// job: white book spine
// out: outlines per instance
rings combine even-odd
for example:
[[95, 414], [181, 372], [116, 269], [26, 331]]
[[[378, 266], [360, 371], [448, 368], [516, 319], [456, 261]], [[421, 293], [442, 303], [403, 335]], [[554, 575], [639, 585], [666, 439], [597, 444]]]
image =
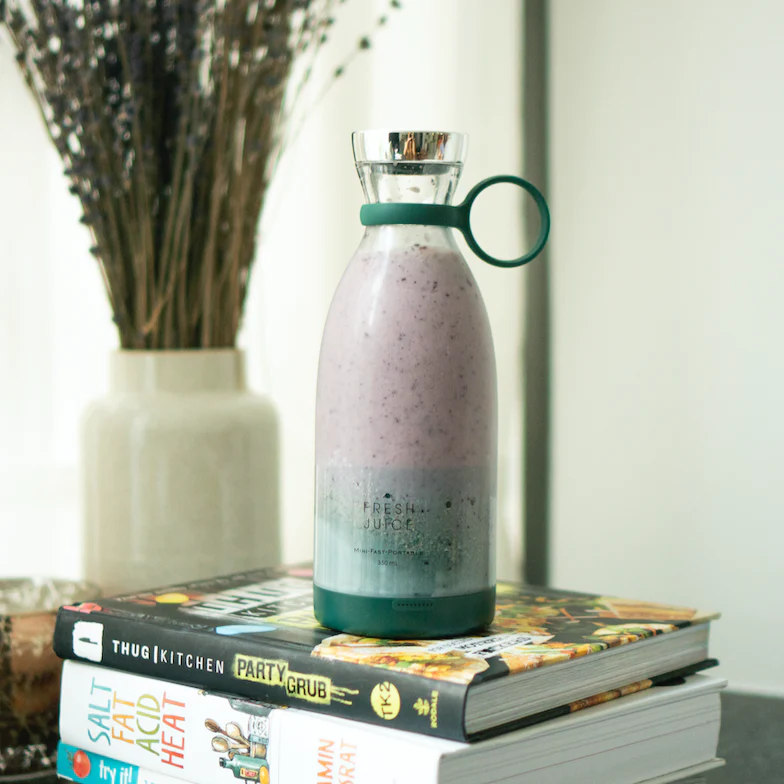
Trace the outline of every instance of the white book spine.
[[272, 708], [259, 703], [208, 693], [183, 685], [67, 660], [63, 668], [59, 733], [64, 744], [137, 767], [150, 776], [150, 784], [169, 784], [162, 776], [202, 784], [217, 784], [239, 780], [273, 784], [397, 784], [414, 781], [418, 784], [437, 784], [441, 756], [466, 745], [448, 741], [293, 709]]

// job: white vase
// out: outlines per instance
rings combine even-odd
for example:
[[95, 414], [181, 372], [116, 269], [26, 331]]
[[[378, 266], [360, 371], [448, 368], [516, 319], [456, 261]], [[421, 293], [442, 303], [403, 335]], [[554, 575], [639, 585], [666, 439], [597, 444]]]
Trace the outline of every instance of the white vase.
[[275, 564], [280, 561], [278, 420], [272, 402], [246, 390], [243, 352], [232, 350], [190, 350], [186, 351], [118, 351], [111, 357], [109, 394], [89, 406], [82, 423], [82, 460], [84, 501], [84, 576], [107, 593], [135, 591]]

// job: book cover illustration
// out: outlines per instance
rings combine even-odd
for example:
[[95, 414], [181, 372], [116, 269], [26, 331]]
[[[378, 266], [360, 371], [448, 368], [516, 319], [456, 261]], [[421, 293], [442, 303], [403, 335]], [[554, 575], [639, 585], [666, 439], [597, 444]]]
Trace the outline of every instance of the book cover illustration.
[[[100, 601], [102, 606], [88, 605], [86, 609], [101, 609], [106, 613], [180, 625], [225, 636], [258, 636], [310, 649], [311, 656], [406, 672], [438, 680], [467, 683], [496, 664], [495, 671], [517, 672], [582, 656], [709, 620], [717, 616], [688, 608], [503, 583], [498, 583], [496, 617], [491, 627], [479, 634], [457, 639], [415, 641], [383, 640], [340, 634], [320, 626], [312, 612], [312, 572], [306, 566], [244, 574]], [[240, 664], [240, 677], [246, 674]]]
[[716, 617], [693, 609], [586, 594], [569, 594], [549, 589], [531, 588], [500, 582], [497, 587], [496, 615], [493, 624], [481, 635], [445, 640], [382, 640], [345, 634], [333, 634], [322, 639], [312, 652], [313, 656], [407, 672], [439, 680], [469, 684], [483, 673], [496, 675], [520, 672], [576, 658], [710, 620]]
[[692, 609], [505, 583], [498, 584], [496, 617], [491, 627], [479, 634], [447, 640], [380, 640], [337, 633], [318, 625], [312, 610], [312, 572], [308, 566], [265, 569], [61, 608], [55, 635], [55, 651], [64, 658], [77, 658], [167, 679], [177, 680], [282, 705], [292, 705], [446, 737], [463, 738], [462, 717], [467, 688], [474, 683], [589, 655], [707, 621], [716, 616]]
[[[69, 663], [64, 675], [61, 711], [61, 737], [82, 747], [60, 761], [61, 766], [70, 766], [75, 777], [82, 780], [91, 769], [85, 750], [178, 778], [191, 778], [201, 771], [205, 780], [226, 781], [236, 778], [266, 784], [270, 783], [270, 764], [268, 758], [271, 707], [227, 698], [155, 680]], [[119, 776], [124, 779], [131, 775], [126, 773]]]
[[[269, 714], [272, 709], [256, 706], [256, 715], [249, 715], [244, 725], [237, 721], [227, 721], [223, 726], [210, 716], [203, 723], [206, 731], [212, 734], [209, 745], [214, 754], [213, 761], [198, 753], [199, 744], [206, 748], [206, 737], [199, 737], [198, 727], [188, 728], [188, 753], [197, 763], [186, 766], [186, 734], [185, 717], [171, 713], [153, 717], [157, 702], [152, 694], [139, 696], [136, 713], [137, 727], [133, 726], [132, 713], [113, 712], [98, 719], [99, 714], [89, 714], [87, 720], [102, 730], [88, 729], [88, 737], [95, 747], [106, 741], [106, 756], [97, 754], [93, 751], [64, 744], [58, 749], [58, 774], [72, 780], [103, 781], [112, 784], [135, 784], [139, 779], [139, 771], [156, 771], [155, 780], [171, 781], [183, 777], [188, 779], [202, 771], [208, 781], [226, 781], [234, 778], [267, 784], [272, 780], [267, 755], [269, 740]], [[137, 765], [124, 760], [130, 753], [121, 747], [121, 742], [136, 744], [135, 748], [144, 750], [148, 756], [146, 760], [136, 753]], [[157, 726], [152, 722], [158, 718], [162, 721], [178, 722], [180, 737], [168, 732], [165, 725]], [[156, 706], [158, 710], [185, 709], [185, 703]], [[120, 698], [113, 709], [128, 710], [131, 706], [121, 706], [125, 701]], [[171, 773], [159, 772], [170, 769]]]

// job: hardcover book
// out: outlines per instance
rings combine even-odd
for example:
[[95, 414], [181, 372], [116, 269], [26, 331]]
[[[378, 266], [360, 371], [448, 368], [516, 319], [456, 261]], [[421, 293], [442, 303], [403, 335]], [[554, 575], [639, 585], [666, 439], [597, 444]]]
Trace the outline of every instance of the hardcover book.
[[279, 705], [286, 705], [455, 740], [474, 740], [518, 726], [529, 717], [635, 682], [669, 673], [696, 670], [716, 663], [708, 659], [708, 622], [717, 616], [693, 609], [506, 583], [498, 584], [496, 619], [482, 634], [446, 640], [379, 640], [343, 634], [321, 627], [313, 616], [311, 572], [308, 567], [284, 567], [244, 573], [65, 607], [59, 610], [54, 637], [55, 652], [62, 658], [72, 658]]
[[131, 769], [143, 772], [143, 781], [188, 781], [197, 784], [220, 784], [236, 778], [266, 784], [313, 782], [320, 784], [392, 784], [409, 781], [424, 784], [485, 784], [521, 782], [576, 781], [630, 782], [667, 774], [714, 759], [720, 722], [719, 693], [725, 682], [699, 675], [660, 687], [647, 681], [570, 706], [565, 716], [470, 745], [299, 710], [275, 707], [147, 677], [70, 661], [64, 667], [59, 731], [66, 748], [58, 765], [60, 774], [83, 781], [95, 767], [103, 781], [112, 781], [112, 766], [127, 766], [114, 784], [131, 784]]

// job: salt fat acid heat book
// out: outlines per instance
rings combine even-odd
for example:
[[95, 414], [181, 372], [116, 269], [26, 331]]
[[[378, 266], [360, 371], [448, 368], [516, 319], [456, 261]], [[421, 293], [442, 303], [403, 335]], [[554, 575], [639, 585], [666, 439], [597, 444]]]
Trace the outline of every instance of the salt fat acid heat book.
[[290, 708], [283, 708], [207, 692], [193, 687], [70, 660], [63, 666], [60, 736], [68, 748], [58, 755], [58, 773], [74, 780], [86, 780], [93, 769], [109, 784], [130, 784], [133, 772], [138, 780], [150, 782], [178, 779], [196, 784], [227, 784], [235, 778], [267, 784], [512, 784], [581, 781], [627, 784], [714, 760], [720, 725], [720, 692], [725, 682], [698, 674], [661, 687], [648, 681], [628, 686], [621, 694], [611, 692], [572, 706], [567, 715], [475, 743], [466, 744]]
[[495, 622], [482, 634], [447, 640], [382, 640], [342, 634], [320, 627], [312, 612], [312, 573], [308, 567], [283, 567], [244, 573], [61, 608], [55, 625], [54, 648], [59, 657], [81, 659], [108, 667], [281, 705], [287, 705], [454, 740], [473, 740], [526, 723], [526, 719], [603, 692], [664, 674], [697, 670], [714, 663], [707, 659], [709, 620], [716, 617], [698, 610], [504, 583], [498, 584]]

